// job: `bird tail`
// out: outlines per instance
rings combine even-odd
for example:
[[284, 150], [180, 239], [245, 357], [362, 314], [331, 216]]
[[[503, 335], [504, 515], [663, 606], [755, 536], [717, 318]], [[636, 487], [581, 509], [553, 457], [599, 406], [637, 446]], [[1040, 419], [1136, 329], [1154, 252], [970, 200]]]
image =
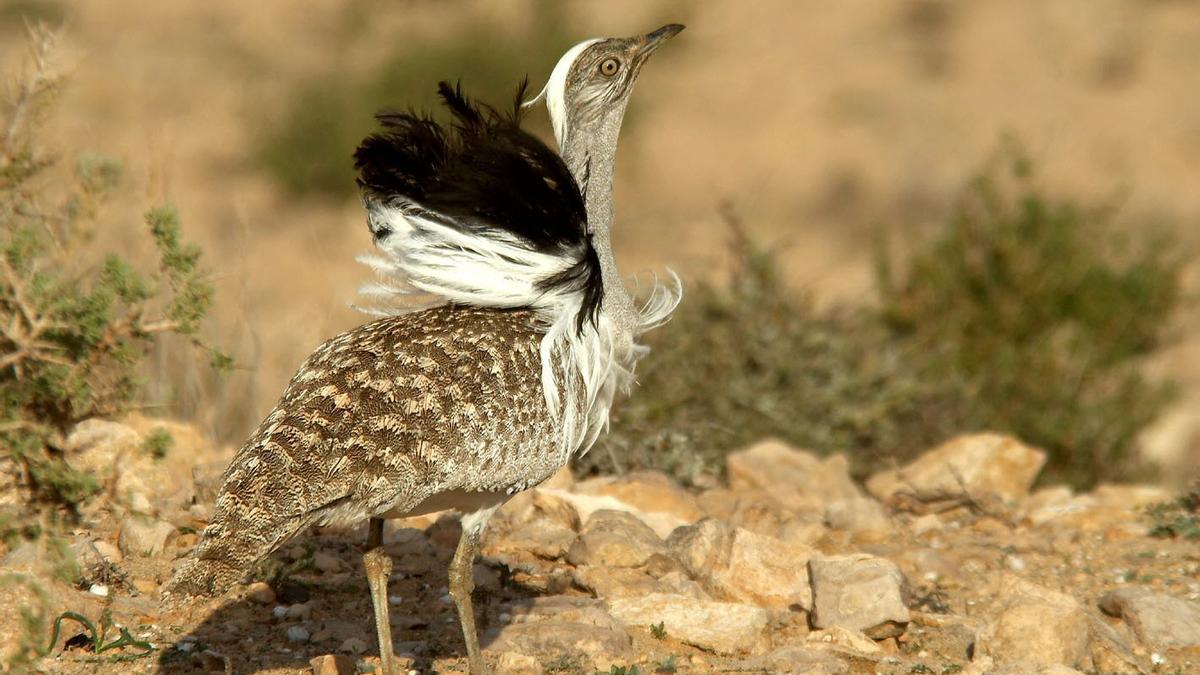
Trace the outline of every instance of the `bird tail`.
[[260, 508], [231, 500], [218, 498], [217, 507], [212, 520], [204, 530], [198, 544], [182, 565], [176, 571], [163, 592], [162, 601], [167, 607], [187, 598], [218, 596], [236, 584], [252, 570], [254, 565], [315, 520], [306, 514], [298, 517], [288, 517], [282, 521]]

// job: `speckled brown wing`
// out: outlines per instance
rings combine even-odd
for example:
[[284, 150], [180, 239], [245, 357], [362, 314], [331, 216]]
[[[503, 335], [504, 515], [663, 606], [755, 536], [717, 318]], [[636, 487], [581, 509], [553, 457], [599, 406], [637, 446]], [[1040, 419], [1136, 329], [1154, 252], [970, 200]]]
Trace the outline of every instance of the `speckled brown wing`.
[[308, 524], [351, 522], [390, 511], [403, 512], [440, 493], [453, 490], [514, 492], [544, 480], [565, 462], [554, 421], [546, 406], [541, 383], [540, 341], [543, 335], [530, 312], [443, 307], [372, 322], [333, 338], [316, 350], [293, 377], [281, 400], [231, 461], [210, 522], [192, 555], [177, 572], [166, 592], [173, 597], [218, 594], [237, 581], [252, 565]]

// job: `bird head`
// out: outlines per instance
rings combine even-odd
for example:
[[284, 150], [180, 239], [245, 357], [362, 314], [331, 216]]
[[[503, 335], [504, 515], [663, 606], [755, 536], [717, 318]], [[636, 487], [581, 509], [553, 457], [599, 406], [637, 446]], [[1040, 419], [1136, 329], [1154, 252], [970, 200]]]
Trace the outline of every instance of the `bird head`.
[[546, 102], [557, 143], [560, 149], [566, 148], [568, 134], [588, 133], [606, 123], [616, 122], [618, 126], [640, 70], [653, 52], [663, 43], [684, 29], [681, 24], [669, 24], [647, 34], [626, 38], [595, 38], [576, 44], [560, 58], [543, 90], [525, 105], [530, 105], [544, 98]]

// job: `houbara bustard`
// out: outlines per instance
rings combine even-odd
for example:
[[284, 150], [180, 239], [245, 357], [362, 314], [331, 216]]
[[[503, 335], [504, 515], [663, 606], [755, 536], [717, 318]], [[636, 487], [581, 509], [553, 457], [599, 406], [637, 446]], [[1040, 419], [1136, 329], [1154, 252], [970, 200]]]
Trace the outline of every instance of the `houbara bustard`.
[[634, 363], [645, 353], [636, 336], [663, 322], [679, 300], [678, 288], [656, 287], [644, 306], [636, 308], [618, 273], [610, 246], [614, 160], [619, 129], [635, 81], [650, 53], [684, 27], [670, 24], [641, 37], [588, 40], [572, 47], [558, 62], [538, 99], [545, 100], [562, 157], [520, 127], [523, 88], [511, 113], [476, 104], [443, 82], [439, 91], [455, 122], [448, 127], [412, 113], [379, 114], [382, 131], [367, 137], [354, 154], [369, 225], [380, 255], [366, 261], [383, 275], [372, 291], [387, 298], [412, 292], [443, 302], [440, 306], [388, 316], [328, 340], [303, 363], [276, 406], [234, 457], [199, 543], [168, 585], [164, 600], [220, 594], [242, 578], [254, 564], [307, 526], [370, 521], [365, 562], [384, 672], [395, 673], [386, 592], [391, 562], [382, 545], [383, 519], [456, 508], [462, 515], [462, 535], [449, 569], [449, 589], [460, 617], [471, 673], [485, 672], [472, 610], [472, 570], [483, 528], [494, 511], [514, 494], [540, 483], [593, 443], [606, 426], [614, 395], [631, 384]]

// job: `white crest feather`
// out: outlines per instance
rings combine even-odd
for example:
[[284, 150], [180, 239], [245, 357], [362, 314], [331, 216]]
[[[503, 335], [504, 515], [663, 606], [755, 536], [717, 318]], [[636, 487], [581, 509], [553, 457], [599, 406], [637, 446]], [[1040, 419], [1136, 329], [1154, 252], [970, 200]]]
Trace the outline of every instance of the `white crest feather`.
[[584, 49], [599, 41], [603, 38], [593, 38], [579, 43], [570, 48], [558, 61], [543, 89], [532, 99], [524, 103], [522, 107], [527, 107], [544, 98], [546, 103], [557, 144], [559, 148], [565, 147], [567, 120], [565, 106], [565, 91], [567, 78], [572, 66]]

